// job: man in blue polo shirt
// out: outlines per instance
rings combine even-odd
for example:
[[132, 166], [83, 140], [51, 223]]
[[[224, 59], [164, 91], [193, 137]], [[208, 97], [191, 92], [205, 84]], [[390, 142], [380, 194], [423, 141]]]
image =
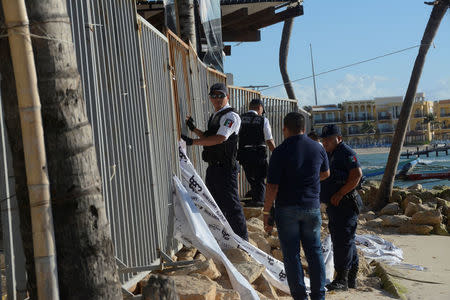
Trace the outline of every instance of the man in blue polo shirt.
[[305, 119], [301, 114], [294, 112], [285, 115], [283, 133], [285, 138], [284, 142], [274, 150], [270, 160], [264, 209], [264, 225], [267, 232], [273, 230], [268, 222], [269, 212], [275, 199], [275, 220], [277, 227], [283, 255], [285, 269], [292, 297], [296, 300], [308, 299], [304, 280], [304, 275], [300, 258], [300, 242], [303, 247], [307, 259], [311, 285], [311, 299], [325, 299], [325, 270], [320, 240], [321, 222], [320, 203], [319, 199], [320, 189], [320, 181], [325, 179], [330, 175], [327, 155], [324, 148], [318, 143], [304, 135], [305, 125]]

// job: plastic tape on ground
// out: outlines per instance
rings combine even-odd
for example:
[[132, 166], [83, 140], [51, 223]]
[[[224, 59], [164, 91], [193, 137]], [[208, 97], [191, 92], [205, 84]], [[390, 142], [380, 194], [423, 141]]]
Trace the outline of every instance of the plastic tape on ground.
[[[216, 238], [217, 242], [222, 249], [239, 248], [245, 251], [259, 263], [266, 267], [265, 274], [272, 285], [289, 294], [286, 275], [283, 263], [276, 259], [244, 240], [234, 233], [225, 217], [211, 195], [203, 181], [197, 173], [182, 147], [179, 147], [180, 165], [181, 170], [182, 182], [189, 194], [192, 200], [199, 210], [214, 237]], [[305, 277], [305, 285], [309, 288], [309, 279]]]
[[259, 296], [247, 280], [242, 276], [228, 259], [223, 252], [208, 228], [208, 226], [200, 214], [198, 209], [193, 203], [188, 193], [178, 178], [175, 175], [174, 180], [175, 190], [174, 207], [176, 219], [175, 220], [175, 237], [180, 240], [183, 244], [197, 248], [200, 252], [216, 261], [222, 262], [226, 269], [234, 290], [240, 294], [241, 299], [250, 300], [259, 300]]

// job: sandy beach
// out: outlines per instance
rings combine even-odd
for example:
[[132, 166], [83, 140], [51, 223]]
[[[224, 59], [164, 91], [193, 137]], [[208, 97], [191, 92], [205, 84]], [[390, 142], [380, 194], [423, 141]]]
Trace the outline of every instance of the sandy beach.
[[[404, 279], [397, 277], [393, 278], [406, 289], [406, 295], [409, 300], [439, 300], [450, 299], [450, 255], [447, 253], [450, 248], [450, 237], [433, 235], [428, 236], [406, 235], [396, 235], [382, 235], [383, 238], [392, 242], [404, 251], [404, 263], [419, 265], [428, 269], [424, 271], [407, 270], [391, 267], [397, 275], [410, 279]], [[347, 292], [331, 292], [326, 294], [326, 299], [342, 300], [347, 299], [353, 300], [360, 299], [395, 299], [377, 287], [363, 287], [355, 290], [350, 290]], [[424, 281], [435, 282], [439, 284], [426, 283], [417, 281]]]

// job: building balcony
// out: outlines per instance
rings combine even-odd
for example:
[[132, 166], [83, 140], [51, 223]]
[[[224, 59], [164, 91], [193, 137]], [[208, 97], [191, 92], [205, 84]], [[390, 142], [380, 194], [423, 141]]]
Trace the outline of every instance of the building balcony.
[[378, 120], [391, 120], [393, 119], [391, 115], [387, 115], [383, 116], [382, 115], [378, 115]]
[[374, 133], [364, 133], [359, 130], [355, 130], [357, 131], [349, 131], [347, 135], [348, 136], [366, 135], [374, 135]]
[[394, 129], [392, 128], [383, 128], [385, 129], [381, 129], [378, 131], [382, 134], [387, 133], [394, 133]]
[[442, 114], [441, 112], [440, 117], [450, 117], [450, 113], [448, 113]]
[[369, 116], [365, 117], [347, 117], [345, 121], [344, 121], [345, 123], [360, 122], [371, 121], [375, 121], [374, 117], [372, 116]]
[[330, 118], [326, 119], [316, 119], [314, 120], [314, 124], [327, 124], [342, 123], [342, 119], [338, 118]]

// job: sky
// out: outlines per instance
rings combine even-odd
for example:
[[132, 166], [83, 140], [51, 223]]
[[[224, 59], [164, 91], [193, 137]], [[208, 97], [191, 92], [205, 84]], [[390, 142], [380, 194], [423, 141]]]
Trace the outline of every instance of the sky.
[[[288, 60], [288, 70], [291, 80], [312, 75], [309, 44], [312, 44], [315, 74], [420, 44], [432, 7], [424, 4], [423, 0], [388, 0], [366, 1], [346, 0], [342, 1], [324, 0], [304, 0], [304, 16], [295, 18], [291, 36]], [[341, 70], [316, 77], [318, 105], [339, 103], [343, 101], [372, 99], [376, 97], [403, 96], [406, 92], [414, 62], [418, 52], [418, 47], [404, 52]], [[225, 58], [225, 72], [234, 74], [234, 85], [240, 86], [253, 85], [276, 85], [282, 83], [279, 67], [279, 47], [283, 23], [262, 29], [260, 42], [232, 43], [232, 55]], [[450, 99], [450, 12], [446, 13], [434, 41], [434, 46], [429, 50], [417, 92], [424, 92], [426, 99], [432, 101], [446, 99]], [[295, 94], [301, 106], [314, 105], [314, 91], [312, 78], [293, 83]], [[264, 95], [286, 97], [284, 86], [262, 90]]]

